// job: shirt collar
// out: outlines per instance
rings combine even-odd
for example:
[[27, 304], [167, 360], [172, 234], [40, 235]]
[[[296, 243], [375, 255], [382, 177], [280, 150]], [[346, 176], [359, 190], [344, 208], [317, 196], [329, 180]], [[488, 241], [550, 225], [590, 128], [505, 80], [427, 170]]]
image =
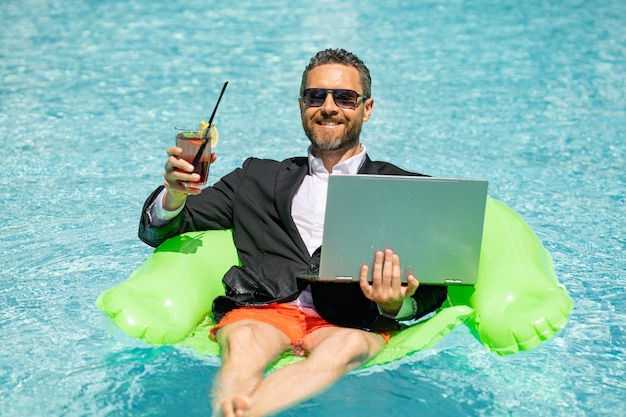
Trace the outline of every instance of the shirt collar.
[[[360, 145], [361, 152], [334, 166], [330, 174], [349, 174], [353, 175], [357, 174], [365, 160], [366, 154], [366, 149], [365, 145], [361, 144]], [[309, 169], [309, 174], [321, 177], [329, 175], [323, 163], [322, 159], [314, 157], [311, 151], [311, 146], [309, 146], [307, 151], [308, 155]]]

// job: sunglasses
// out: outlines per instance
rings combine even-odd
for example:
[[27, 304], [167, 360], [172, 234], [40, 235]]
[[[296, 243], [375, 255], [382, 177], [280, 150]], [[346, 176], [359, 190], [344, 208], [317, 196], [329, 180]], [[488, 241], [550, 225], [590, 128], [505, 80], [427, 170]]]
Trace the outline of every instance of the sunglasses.
[[338, 107], [346, 109], [355, 109], [358, 105], [358, 99], [362, 98], [366, 99], [370, 97], [362, 94], [358, 94], [356, 91], [345, 89], [335, 89], [313, 88], [305, 89], [302, 97], [304, 104], [309, 107], [320, 107], [325, 101], [328, 93], [331, 93], [334, 101]]

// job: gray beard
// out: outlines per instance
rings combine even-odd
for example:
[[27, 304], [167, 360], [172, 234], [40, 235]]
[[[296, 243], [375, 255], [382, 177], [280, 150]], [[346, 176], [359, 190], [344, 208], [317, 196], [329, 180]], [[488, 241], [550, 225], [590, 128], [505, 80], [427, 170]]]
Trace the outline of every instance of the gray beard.
[[361, 129], [360, 125], [354, 127], [348, 131], [345, 137], [333, 139], [316, 136], [312, 130], [308, 128], [305, 124], [303, 127], [306, 135], [310, 141], [313, 149], [323, 151], [338, 151], [351, 148], [357, 145], [359, 141]]

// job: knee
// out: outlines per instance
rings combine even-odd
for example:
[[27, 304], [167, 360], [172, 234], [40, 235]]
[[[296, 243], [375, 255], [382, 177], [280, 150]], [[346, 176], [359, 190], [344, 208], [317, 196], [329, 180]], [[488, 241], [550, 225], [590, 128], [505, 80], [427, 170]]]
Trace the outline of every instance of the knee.
[[239, 358], [244, 357], [273, 357], [289, 347], [291, 342], [283, 333], [271, 326], [262, 322], [246, 321], [226, 326], [218, 331], [217, 336], [217, 341], [221, 345], [223, 356], [231, 356]]
[[335, 354], [335, 358], [337, 362], [346, 366], [346, 370], [350, 370], [360, 365], [379, 351], [371, 346], [371, 342], [366, 335], [362, 334], [359, 332], [349, 332], [341, 336], [341, 341]]
[[258, 344], [258, 335], [253, 325], [238, 325], [231, 328], [225, 327], [219, 331], [217, 339], [221, 346], [224, 354], [237, 356], [239, 354], [244, 354], [249, 353], [252, 348]]

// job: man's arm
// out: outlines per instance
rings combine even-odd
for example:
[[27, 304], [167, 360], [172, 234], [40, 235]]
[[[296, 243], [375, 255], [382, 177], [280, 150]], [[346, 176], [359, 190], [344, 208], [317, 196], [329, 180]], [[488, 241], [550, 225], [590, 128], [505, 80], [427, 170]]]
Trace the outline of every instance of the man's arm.
[[[159, 215], [159, 211], [155, 206], [158, 204], [156, 199], [161, 199], [164, 191], [164, 187], [160, 186], [148, 197], [143, 207], [140, 221], [138, 235], [141, 240], [151, 246], [156, 247], [167, 239], [180, 233], [181, 223], [182, 220], [180, 210], [173, 218], [169, 219]], [[181, 212], [183, 207], [180, 207]]]
[[[178, 147], [172, 147], [167, 150], [168, 157], [164, 171], [164, 185], [160, 187], [149, 196], [144, 205], [139, 228], [139, 239], [150, 245], [156, 247], [168, 238], [180, 234], [181, 224], [181, 214], [188, 195], [197, 195], [202, 192], [201, 188], [186, 185], [186, 181], [198, 181], [200, 175], [193, 173], [193, 165], [181, 158], [182, 149]], [[215, 161], [217, 155], [211, 154], [211, 163]]]

